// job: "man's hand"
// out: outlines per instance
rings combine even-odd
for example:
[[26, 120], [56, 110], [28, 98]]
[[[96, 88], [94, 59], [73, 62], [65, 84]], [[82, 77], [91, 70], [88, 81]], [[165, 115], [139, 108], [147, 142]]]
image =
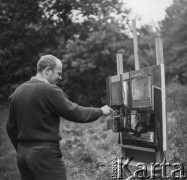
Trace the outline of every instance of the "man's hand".
[[115, 111], [111, 110], [113, 109], [111, 108], [107, 105], [104, 106], [100, 108], [103, 112], [103, 115], [106, 116], [107, 116], [113, 113]]

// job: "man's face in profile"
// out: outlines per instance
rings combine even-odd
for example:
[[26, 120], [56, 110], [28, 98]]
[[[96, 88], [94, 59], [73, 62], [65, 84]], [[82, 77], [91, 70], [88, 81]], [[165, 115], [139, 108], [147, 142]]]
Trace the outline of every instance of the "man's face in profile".
[[57, 84], [58, 80], [61, 80], [62, 79], [61, 74], [62, 76], [62, 63], [60, 62], [58, 62], [54, 69], [50, 70], [51, 71], [49, 75], [48, 82], [49, 80], [49, 83], [53, 84]]

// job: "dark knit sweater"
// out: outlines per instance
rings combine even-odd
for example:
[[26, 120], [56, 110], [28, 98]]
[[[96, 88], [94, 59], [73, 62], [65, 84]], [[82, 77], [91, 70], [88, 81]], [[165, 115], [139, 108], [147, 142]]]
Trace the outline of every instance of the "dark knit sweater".
[[37, 80], [31, 80], [18, 87], [15, 91], [10, 97], [10, 101], [9, 118], [7, 124], [7, 131], [10, 138], [15, 148], [17, 148], [18, 141], [59, 141], [60, 139], [59, 132], [60, 116], [70, 121], [76, 122], [83, 123], [91, 122], [97, 120], [102, 114], [102, 110], [99, 108], [87, 107], [83, 107], [76, 104], [68, 100], [64, 92], [58, 87], [54, 85]]

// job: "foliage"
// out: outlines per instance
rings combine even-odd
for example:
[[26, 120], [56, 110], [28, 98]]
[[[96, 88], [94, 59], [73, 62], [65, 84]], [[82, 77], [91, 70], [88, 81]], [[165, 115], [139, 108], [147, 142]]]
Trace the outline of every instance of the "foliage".
[[[0, 7], [3, 10], [0, 16], [1, 30], [0, 38], [1, 42], [0, 49], [0, 69], [2, 73], [0, 80], [2, 85], [0, 89], [0, 101], [6, 101], [8, 97], [18, 85], [30, 79], [36, 72], [36, 63], [41, 55], [46, 54], [52, 54], [63, 60], [64, 68], [63, 81], [58, 85], [63, 88], [71, 100], [85, 106], [100, 106], [105, 103], [106, 95], [106, 89], [105, 85], [106, 77], [116, 74], [116, 53], [122, 53], [124, 60], [124, 73], [134, 69], [133, 44], [132, 39], [128, 36], [130, 29], [129, 20], [128, 16], [130, 12], [125, 6], [122, 1], [112, 1], [108, 0], [102, 1], [95, 0], [84, 3], [82, 1], [66, 0], [68, 1], [56, 0], [51, 2], [38, 0], [33, 2], [22, 0], [9, 1], [1, 0]], [[139, 41], [141, 65], [143, 67], [155, 64], [154, 41], [155, 34], [151, 31], [150, 27], [146, 26], [139, 30], [140, 36]]]
[[181, 110], [174, 113], [173, 115], [175, 118], [175, 122], [171, 122], [171, 124], [169, 130], [169, 138], [170, 152], [170, 156], [171, 162], [179, 162], [184, 165], [185, 169], [187, 166], [187, 159], [186, 155], [187, 149], [187, 145], [185, 142], [185, 141], [187, 138], [187, 131], [186, 126], [187, 128], [187, 123], [186, 118], [187, 114], [186, 112], [187, 108], [186, 107], [185, 111], [181, 111]]
[[[105, 103], [106, 96], [105, 98], [106, 86], [105, 88], [106, 77], [116, 74], [116, 68], [115, 55], [123, 46], [127, 56], [132, 53], [129, 44], [129, 40], [127, 36], [119, 33], [119, 28], [112, 24], [106, 24], [105, 26], [101, 27], [99, 31], [89, 33], [89, 37], [83, 41], [79, 38], [72, 40], [68, 41], [66, 48], [66, 53], [64, 57], [64, 61], [67, 67], [66, 71], [64, 72], [65, 82], [65, 91], [67, 92], [71, 99], [83, 105], [100, 105]], [[130, 64], [124, 60], [124, 65], [126, 72], [131, 68]], [[72, 88], [75, 91], [71, 91]]]
[[139, 33], [138, 45], [139, 49], [140, 69], [142, 68], [151, 66], [156, 65], [156, 55], [155, 42], [155, 38], [157, 38], [157, 33], [152, 30], [151, 26], [147, 25], [145, 25], [140, 28]]
[[5, 179], [10, 180], [14, 179], [16, 180], [20, 179], [20, 174], [19, 176], [18, 170], [16, 164], [16, 155], [13, 146], [11, 145], [6, 132], [5, 127], [6, 122], [8, 113], [8, 111], [7, 107], [1, 107], [0, 105], [0, 120], [1, 118], [0, 125], [0, 162], [0, 179], [5, 180]]
[[35, 71], [36, 63], [38, 59], [40, 54], [47, 52], [53, 52], [53, 51], [57, 45], [56, 41], [58, 33], [54, 31], [54, 25], [52, 21], [42, 18], [44, 15], [44, 13], [39, 5], [39, 1], [19, 0], [11, 1], [1, 0], [0, 7], [1, 11], [0, 18], [1, 31], [0, 36], [1, 45], [0, 43], [0, 65], [1, 75], [0, 79], [2, 87], [1, 88], [1, 97], [4, 93], [6, 98], [17, 86], [19, 84], [29, 79], [31, 75], [33, 75]]
[[[83, 105], [99, 105], [103, 103], [105, 96], [104, 90], [105, 78], [112, 71], [110, 67], [113, 66], [115, 59], [114, 54], [125, 44], [118, 41], [127, 40], [127, 36], [120, 38], [128, 27], [128, 21], [127, 14], [130, 12], [122, 7], [123, 2], [106, 0], [101, 2], [97, 0], [85, 2], [70, 0], [65, 1], [61, 0], [56, 0], [51, 2], [46, 0], [44, 1], [39, 0], [35, 1], [23, 0], [1, 0], [0, 7], [1, 11], [0, 18], [1, 31], [0, 36], [1, 43], [0, 48], [0, 66], [1, 74], [0, 81], [2, 85], [0, 89], [0, 100], [6, 101], [7, 98], [18, 85], [30, 79], [36, 72], [36, 63], [42, 54], [52, 54], [64, 60], [64, 69], [65, 73], [64, 80], [60, 86], [63, 85], [71, 99], [80, 103], [84, 101]], [[97, 92], [96, 100], [84, 98], [85, 99], [79, 100], [84, 96], [90, 97], [96, 94]], [[73, 64], [82, 62], [80, 66], [76, 68], [71, 67], [72, 61], [76, 61]], [[86, 84], [91, 81], [88, 85], [85, 93], [85, 85], [81, 87], [81, 83]], [[85, 66], [83, 72], [82, 65], [83, 63], [90, 64]], [[80, 70], [83, 74], [76, 75]], [[78, 92], [72, 96], [74, 90]], [[88, 72], [88, 78], [84, 79]], [[76, 82], [73, 80], [79, 77]], [[122, 26], [122, 22], [127, 24]], [[111, 40], [107, 41], [110, 36]], [[80, 93], [80, 97], [76, 96]], [[106, 75], [103, 70], [106, 70]], [[103, 98], [101, 101], [99, 97]], [[72, 60], [71, 58], [77, 58]], [[91, 91], [96, 93], [90, 93]]]
[[[115, 60], [115, 54], [125, 45], [129, 49], [127, 44], [129, 44], [128, 38], [124, 33], [128, 27], [128, 21], [127, 14], [129, 13], [126, 9], [122, 8], [122, 4], [118, 1], [96, 1], [87, 1], [85, 4], [79, 1], [75, 4], [71, 6], [76, 9], [81, 17], [78, 21], [73, 22], [77, 27], [77, 31], [74, 31], [74, 35], [66, 41], [66, 45], [63, 54], [64, 71], [63, 78], [61, 85], [71, 100], [81, 105], [88, 106], [100, 106], [105, 103], [105, 99], [106, 89], [105, 85], [106, 77], [110, 75], [115, 74], [114, 70]], [[122, 26], [122, 22], [127, 21], [126, 26]], [[114, 17], [117, 16], [118, 20]]]
[[180, 83], [185, 84], [187, 81], [187, 60], [186, 62], [187, 56], [187, 35], [186, 31], [187, 25], [187, 0], [174, 0], [173, 5], [170, 6], [166, 11], [166, 17], [161, 23], [161, 33], [164, 40], [164, 50], [166, 63], [167, 71], [167, 78], [171, 79], [172, 78], [176, 76], [180, 82]]
[[167, 93], [166, 91], [167, 97], [167, 110], [170, 114], [171, 113], [175, 111], [180, 111], [180, 110], [184, 111], [187, 106], [187, 93], [186, 89], [187, 89], [186, 85], [181, 85], [180, 82], [174, 82], [170, 83], [167, 87]]
[[187, 116], [187, 90], [186, 92], [187, 87], [186, 85], [182, 85], [181, 86], [179, 82], [173, 82], [168, 85], [167, 90], [167, 102], [168, 122], [169, 126], [168, 127], [168, 137], [169, 143], [168, 141], [170, 159], [171, 163], [179, 162], [183, 164], [185, 168], [185, 172], [187, 172], [187, 158], [186, 154], [187, 150], [187, 146], [186, 142], [187, 138], [187, 128], [186, 130], [187, 124], [186, 118]]

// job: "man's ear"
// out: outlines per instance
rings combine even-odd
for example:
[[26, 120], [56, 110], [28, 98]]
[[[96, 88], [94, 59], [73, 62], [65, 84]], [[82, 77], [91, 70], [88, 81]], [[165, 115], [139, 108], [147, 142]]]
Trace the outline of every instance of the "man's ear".
[[49, 75], [51, 73], [51, 69], [48, 67], [46, 67], [45, 72], [46, 75]]

